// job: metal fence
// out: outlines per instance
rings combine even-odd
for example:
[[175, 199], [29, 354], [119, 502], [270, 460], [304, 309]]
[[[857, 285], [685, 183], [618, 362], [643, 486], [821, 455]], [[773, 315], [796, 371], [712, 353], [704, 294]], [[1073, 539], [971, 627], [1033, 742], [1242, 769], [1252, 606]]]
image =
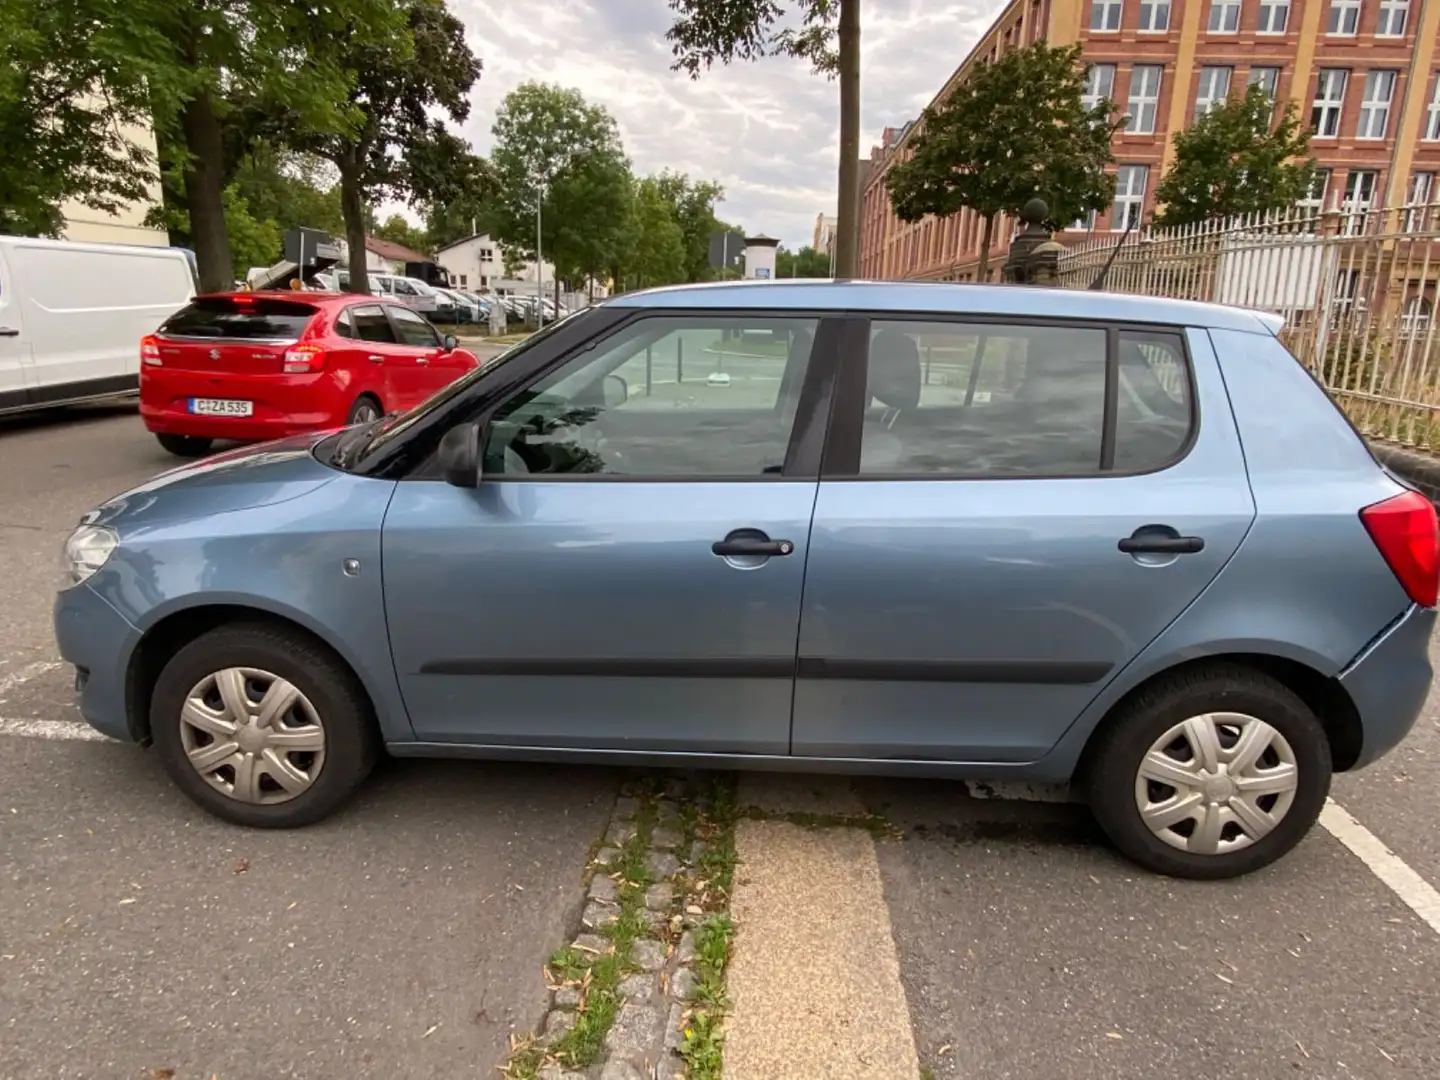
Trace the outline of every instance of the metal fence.
[[1366, 435], [1440, 453], [1440, 341], [1433, 316], [1440, 271], [1440, 201], [1427, 201], [1390, 209], [1339, 201], [1167, 230], [1148, 228], [1122, 238], [1115, 234], [1072, 245], [1059, 259], [1060, 284], [1074, 288], [1088, 288], [1109, 263], [1104, 287], [1109, 290], [1222, 303], [1272, 311], [1286, 318], [1282, 339], [1319, 379]]

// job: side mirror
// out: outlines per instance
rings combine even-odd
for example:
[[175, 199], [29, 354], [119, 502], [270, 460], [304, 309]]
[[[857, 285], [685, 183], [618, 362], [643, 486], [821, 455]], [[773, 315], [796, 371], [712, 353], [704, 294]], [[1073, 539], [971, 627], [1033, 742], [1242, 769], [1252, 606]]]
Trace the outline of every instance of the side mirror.
[[458, 346], [458, 340], [454, 334], [446, 334], [443, 339], [443, 346], [446, 353], [453, 352]]
[[480, 455], [481, 435], [480, 424], [472, 422], [453, 427], [442, 436], [437, 453], [437, 461], [443, 479], [451, 485], [464, 488], [474, 488], [479, 485], [481, 474], [481, 459]]
[[603, 398], [606, 408], [613, 408], [624, 404], [628, 399], [628, 384], [624, 378], [616, 375], [605, 376], [603, 388]]

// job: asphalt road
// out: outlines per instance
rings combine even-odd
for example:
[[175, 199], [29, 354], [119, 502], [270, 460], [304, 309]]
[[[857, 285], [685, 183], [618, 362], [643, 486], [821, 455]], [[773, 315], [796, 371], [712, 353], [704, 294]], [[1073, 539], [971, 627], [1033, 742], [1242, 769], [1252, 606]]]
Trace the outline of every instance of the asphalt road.
[[[585, 855], [603, 831], [618, 777], [603, 769], [411, 762], [387, 764], [348, 810], [322, 826], [283, 835], [231, 828], [199, 813], [170, 788], [149, 753], [107, 742], [0, 737], [0, 1077], [136, 1078], [173, 1068], [176, 1079], [485, 1077], [504, 1056], [510, 1033], [531, 1031], [545, 1009], [541, 963], [576, 928]], [[938, 1078], [1339, 1078], [1440, 1077], [1440, 936], [1324, 829], [1275, 867], [1237, 882], [1203, 885], [1149, 877], [1117, 858], [1078, 807], [972, 798], [961, 785], [858, 780], [854, 791], [901, 830], [877, 845], [880, 877], [919, 1061]], [[0, 423], [0, 717], [75, 723], [68, 673], [56, 664], [49, 623], [59, 543], [81, 511], [172, 464], [127, 407], [73, 410]], [[1440, 784], [1440, 708], [1434, 699], [1409, 741], [1372, 769], [1336, 780], [1335, 799], [1432, 885], [1440, 885], [1433, 793]]]

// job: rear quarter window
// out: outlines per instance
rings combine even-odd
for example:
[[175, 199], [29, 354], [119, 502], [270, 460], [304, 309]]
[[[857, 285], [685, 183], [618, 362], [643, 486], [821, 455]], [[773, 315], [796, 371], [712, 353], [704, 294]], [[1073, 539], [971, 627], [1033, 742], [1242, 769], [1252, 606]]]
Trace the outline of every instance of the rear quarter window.
[[316, 313], [316, 308], [308, 304], [287, 300], [260, 298], [203, 297], [196, 300], [166, 321], [159, 330], [160, 334], [178, 337], [199, 337], [223, 339], [250, 339], [295, 340], [300, 337]]

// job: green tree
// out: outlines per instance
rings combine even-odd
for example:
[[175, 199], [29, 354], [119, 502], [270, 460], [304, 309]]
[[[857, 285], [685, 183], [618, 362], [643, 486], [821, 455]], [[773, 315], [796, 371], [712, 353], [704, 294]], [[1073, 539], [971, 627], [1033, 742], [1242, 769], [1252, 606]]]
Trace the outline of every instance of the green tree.
[[724, 199], [723, 187], [714, 181], [691, 181], [687, 175], [664, 170], [654, 178], [658, 194], [669, 204], [672, 216], [681, 229], [685, 252], [684, 277], [675, 280], [690, 282], [708, 281], [716, 276], [717, 271], [709, 265], [709, 248], [711, 235], [722, 229], [715, 212], [716, 205]]
[[238, 278], [242, 279], [251, 267], [269, 267], [282, 257], [283, 231], [272, 218], [256, 218], [237, 185], [232, 185], [223, 192], [226, 226]]
[[560, 279], [599, 276], [614, 266], [625, 245], [633, 183], [614, 120], [604, 108], [589, 104], [578, 91], [531, 81], [507, 94], [496, 116], [491, 164], [497, 189], [493, 219], [495, 237], [509, 248], [535, 256], [538, 208], [539, 242], [544, 258], [555, 266], [557, 296]]
[[[1027, 201], [1037, 196], [1046, 200], [1052, 225], [1063, 225], [1092, 210], [1102, 210], [1113, 201], [1114, 179], [1102, 170], [1112, 162], [1111, 138], [1124, 122], [1107, 99], [1088, 109], [1083, 102], [1084, 79], [1080, 46], [1054, 47], [1043, 41], [1007, 52], [993, 62], [983, 62], [939, 104], [926, 109], [911, 143], [912, 157], [892, 167], [887, 178], [892, 205], [899, 219], [912, 223], [930, 215], [944, 218], [968, 207], [984, 220], [978, 276], [986, 276], [995, 215], [1002, 212], [1017, 214]], [[836, 275], [844, 276], [837, 259]]]
[[858, 271], [860, 132], [860, 0], [795, 0], [788, 24], [784, 22], [788, 9], [778, 0], [668, 0], [677, 17], [667, 35], [672, 44], [676, 69], [688, 72], [694, 78], [714, 64], [781, 54], [809, 60], [817, 72], [840, 79], [840, 114], [836, 272], [839, 277], [854, 277]]
[[125, 137], [126, 128], [147, 126], [152, 105], [151, 80], [163, 71], [170, 44], [151, 22], [158, 13], [153, 0], [117, 6], [110, 0], [0, 0], [0, 193], [0, 233], [54, 236], [62, 227], [61, 205], [71, 199], [102, 212], [114, 212], [125, 204], [147, 199], [157, 164], [147, 150]]
[[624, 265], [624, 288], [645, 288], [688, 281], [688, 257], [685, 233], [677, 217], [675, 206], [664, 190], [666, 176], [646, 177], [637, 181], [631, 220], [631, 242]]
[[828, 252], [818, 250], [809, 245], [803, 246], [797, 251], [791, 252], [782, 245], [777, 251], [776, 272], [777, 278], [831, 278], [831, 258]]
[[426, 230], [411, 224], [406, 218], [397, 213], [389, 216], [386, 220], [375, 227], [373, 231], [374, 236], [400, 244], [419, 253], [426, 253], [429, 246], [428, 234]]
[[1310, 190], [1315, 166], [1309, 155], [1310, 132], [1298, 118], [1295, 103], [1287, 102], [1276, 120], [1274, 98], [1257, 84], [1242, 97], [1233, 97], [1198, 119], [1190, 129], [1175, 135], [1175, 157], [1155, 193], [1162, 206], [1155, 221], [1162, 226], [1192, 225], [1214, 218], [1292, 208]]

